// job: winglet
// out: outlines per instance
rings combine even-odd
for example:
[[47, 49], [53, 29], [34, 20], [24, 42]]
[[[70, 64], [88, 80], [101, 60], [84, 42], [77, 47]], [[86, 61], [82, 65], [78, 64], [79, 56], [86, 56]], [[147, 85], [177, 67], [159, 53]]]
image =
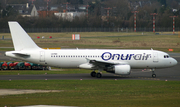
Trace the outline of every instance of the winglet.
[[31, 38], [19, 24], [18, 22], [17, 22], [12, 21], [8, 22], [12, 38], [13, 43], [15, 50], [16, 51], [27, 50], [36, 49], [40, 49]]

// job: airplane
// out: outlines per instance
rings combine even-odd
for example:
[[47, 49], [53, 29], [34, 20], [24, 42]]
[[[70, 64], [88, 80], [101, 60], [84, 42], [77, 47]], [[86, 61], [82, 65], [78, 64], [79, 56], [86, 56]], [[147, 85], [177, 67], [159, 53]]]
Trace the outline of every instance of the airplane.
[[[119, 75], [130, 75], [131, 71], [131, 69], [150, 69], [152, 72], [152, 77], [156, 78], [155, 69], [166, 68], [174, 66], [177, 64], [177, 61], [166, 53], [161, 51], [150, 49], [152, 50], [140, 50], [120, 49], [122, 50], [114, 49], [43, 49], [37, 46], [33, 40], [31, 38], [20, 25], [19, 23], [14, 21], [9, 21], [11, 22], [8, 22], [11, 34], [14, 47], [15, 51], [9, 51], [5, 52], [5, 55], [12, 58], [15, 58], [34, 63], [39, 64], [46, 66], [52, 66], [62, 68], [75, 68], [88, 69], [93, 71], [89, 74], [93, 77], [101, 78], [102, 76], [101, 71], [105, 71], [109, 73], [113, 73]], [[99, 70], [96, 74], [95, 70]]]

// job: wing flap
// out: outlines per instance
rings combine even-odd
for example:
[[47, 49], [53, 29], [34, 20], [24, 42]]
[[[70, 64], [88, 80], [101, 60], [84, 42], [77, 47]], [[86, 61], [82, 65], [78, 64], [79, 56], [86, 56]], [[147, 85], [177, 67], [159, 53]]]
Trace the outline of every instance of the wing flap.
[[89, 63], [95, 65], [127, 65], [129, 63], [125, 62], [113, 61], [109, 61], [95, 60], [89, 60]]

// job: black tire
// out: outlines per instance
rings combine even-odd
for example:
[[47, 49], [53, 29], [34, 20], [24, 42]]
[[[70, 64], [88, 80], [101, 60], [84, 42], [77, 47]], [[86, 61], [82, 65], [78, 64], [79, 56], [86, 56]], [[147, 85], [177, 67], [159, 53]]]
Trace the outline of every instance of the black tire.
[[96, 72], [92, 71], [94, 72], [91, 72], [91, 76], [94, 77], [96, 76]]
[[155, 78], [156, 78], [156, 74], [152, 74], [152, 77]]
[[102, 77], [101, 73], [97, 73], [96, 76], [97, 78], [101, 78]]

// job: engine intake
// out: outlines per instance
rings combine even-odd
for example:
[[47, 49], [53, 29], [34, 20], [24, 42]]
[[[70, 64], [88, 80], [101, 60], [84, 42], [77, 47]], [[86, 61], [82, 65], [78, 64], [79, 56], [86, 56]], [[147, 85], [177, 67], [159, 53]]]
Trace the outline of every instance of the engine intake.
[[108, 68], [104, 71], [108, 71], [107, 72], [116, 74], [121, 75], [129, 75], [130, 73], [131, 68], [130, 65], [114, 65], [110, 67], [106, 67]]

